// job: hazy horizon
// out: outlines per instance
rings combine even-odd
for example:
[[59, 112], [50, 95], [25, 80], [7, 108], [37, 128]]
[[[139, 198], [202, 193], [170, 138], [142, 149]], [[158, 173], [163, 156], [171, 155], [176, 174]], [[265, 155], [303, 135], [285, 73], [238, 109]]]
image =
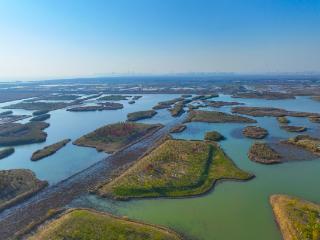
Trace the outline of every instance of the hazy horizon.
[[245, 74], [320, 73], [320, 0], [306, 1], [272, 1], [252, 0], [249, 5], [246, 1], [173, 0], [167, 1], [154, 0], [150, 1], [144, 0], [134, 1], [124, 0], [64, 1], [60, 0], [54, 1], [45, 0], [40, 2], [35, 0], [21, 1], [17, 0], [7, 1], [0, 1], [0, 32], [1, 36], [0, 49], [0, 81], [17, 81], [110, 76], [119, 75], [165, 75], [187, 73], [226, 73]]

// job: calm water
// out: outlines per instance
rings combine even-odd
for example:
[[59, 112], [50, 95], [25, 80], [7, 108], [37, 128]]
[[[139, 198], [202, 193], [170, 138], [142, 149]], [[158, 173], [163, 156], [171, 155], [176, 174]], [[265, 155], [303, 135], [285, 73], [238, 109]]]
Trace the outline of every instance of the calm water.
[[[212, 192], [202, 197], [179, 199], [166, 199], [138, 200], [126, 202], [116, 202], [89, 195], [76, 200], [70, 205], [92, 207], [148, 222], [165, 225], [198, 239], [219, 240], [231, 239], [256, 240], [276, 240], [281, 238], [273, 217], [268, 201], [270, 195], [276, 193], [283, 193], [298, 196], [310, 200], [320, 202], [320, 173], [320, 160], [294, 162], [268, 166], [251, 162], [247, 157], [247, 152], [253, 140], [241, 137], [240, 131], [246, 124], [224, 124], [190, 123], [184, 133], [174, 134], [174, 138], [193, 139], [202, 139], [206, 131], [217, 130], [226, 136], [228, 140], [220, 142], [223, 148], [239, 167], [256, 175], [256, 179], [246, 182], [234, 182], [230, 181], [219, 183]], [[70, 113], [63, 110], [54, 111], [49, 122], [51, 126], [47, 129], [48, 139], [46, 143], [19, 147], [16, 148], [17, 152], [9, 158], [0, 161], [0, 169], [17, 168], [31, 168], [41, 179], [46, 179], [53, 183], [63, 179], [101, 159], [105, 154], [99, 154], [93, 149], [77, 147], [70, 144], [55, 155], [34, 163], [29, 160], [32, 152], [39, 148], [64, 138], [72, 138], [72, 140], [105, 124], [123, 120], [128, 112], [145, 109], [149, 109], [159, 101], [176, 97], [175, 95], [145, 95], [135, 105], [126, 105], [123, 110], [89, 113]], [[245, 99], [236, 99], [236, 101], [242, 102], [249, 106], [270, 106], [284, 108], [288, 110], [320, 112], [320, 103], [313, 101], [306, 97], [302, 97], [295, 100], [279, 100], [273, 101]], [[291, 137], [295, 135], [279, 128], [277, 121], [273, 118], [263, 117], [265, 118], [257, 118], [259, 125], [268, 129], [270, 134], [267, 139]], [[313, 124], [304, 118], [290, 118], [292, 125], [299, 125], [308, 126], [309, 133], [320, 134], [319, 130], [320, 124]], [[162, 110], [153, 119], [143, 121], [152, 123], [159, 122], [164, 124], [173, 120], [166, 110]], [[228, 96], [221, 96], [216, 100], [235, 101]], [[228, 112], [231, 107], [223, 107], [217, 110]]]

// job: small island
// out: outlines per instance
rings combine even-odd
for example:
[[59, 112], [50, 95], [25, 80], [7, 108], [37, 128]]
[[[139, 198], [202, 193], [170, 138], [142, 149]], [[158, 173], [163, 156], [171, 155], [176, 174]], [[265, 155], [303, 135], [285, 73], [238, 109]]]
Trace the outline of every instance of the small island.
[[132, 101], [134, 101], [138, 100], [144, 96], [138, 95], [137, 95], [132, 97]]
[[24, 102], [26, 101], [14, 104], [7, 106], [3, 107], [6, 109], [21, 109], [34, 111], [36, 110], [40, 110], [51, 111], [67, 107], [69, 104], [65, 102]]
[[281, 124], [286, 124], [290, 123], [290, 122], [287, 117], [283, 116], [279, 117], [277, 117], [277, 121]]
[[50, 118], [51, 115], [49, 114], [41, 114], [43, 115], [39, 115], [34, 117], [30, 119], [31, 122], [36, 121], [44, 121]]
[[107, 95], [109, 96], [104, 96], [97, 99], [99, 101], [115, 101], [128, 100], [129, 96], [130, 97], [132, 96], [118, 95]]
[[192, 96], [192, 101], [201, 100], [209, 100], [207, 99], [216, 98], [220, 96], [217, 94], [210, 94], [208, 95], [197, 95], [193, 97]]
[[205, 102], [208, 106], [218, 108], [225, 106], [243, 105], [243, 103], [236, 102], [232, 101], [234, 102], [218, 101], [207, 101]]
[[144, 137], [155, 132], [163, 126], [159, 124], [146, 124], [130, 122], [119, 122], [121, 123], [110, 124], [100, 128], [90, 133], [85, 135], [73, 142], [73, 144], [80, 146], [96, 148], [98, 152], [99, 151], [103, 151], [107, 153], [113, 153], [119, 150], [140, 140]]
[[0, 113], [1, 118], [3, 116], [7, 116], [13, 114], [13, 111], [9, 110], [10, 111], [5, 111]]
[[270, 164], [281, 163], [281, 159], [282, 159], [281, 155], [278, 153], [266, 143], [256, 142], [250, 147], [248, 154], [248, 158], [252, 161], [264, 164]]
[[237, 115], [230, 114], [222, 112], [212, 111], [193, 110], [189, 112], [186, 122], [198, 122], [219, 123], [256, 123], [256, 120], [241, 116]]
[[133, 100], [129, 101], [128, 100], [128, 104], [135, 104], [135, 101]]
[[180, 101], [182, 101], [185, 99], [181, 97], [178, 98], [176, 98], [171, 100], [159, 102], [156, 106], [153, 107], [154, 110], [164, 109], [166, 108], [170, 108], [171, 106], [172, 105]]
[[39, 227], [32, 237], [27, 238], [30, 240], [49, 239], [80, 239], [94, 240], [109, 239], [152, 240], [180, 240], [182, 239], [178, 234], [167, 228], [155, 225], [147, 224], [126, 218], [117, 217], [110, 214], [89, 209], [69, 209], [61, 215], [50, 221], [44, 223], [44, 226]]
[[261, 139], [265, 138], [268, 134], [268, 131], [265, 129], [261, 127], [255, 126], [248, 126], [244, 128], [242, 132], [243, 135], [249, 138], [256, 139]]
[[279, 108], [267, 107], [250, 107], [241, 106], [237, 107], [233, 107], [231, 112], [235, 113], [247, 115], [257, 117], [281, 117], [285, 116], [300, 117], [306, 117], [313, 116], [320, 117], [320, 114], [316, 113], [304, 112], [290, 111], [283, 109]]
[[147, 110], [145, 111], [140, 111], [134, 112], [127, 114], [127, 120], [130, 121], [136, 121], [144, 119], [151, 118], [158, 113], [154, 110]]
[[39, 191], [48, 185], [47, 181], [42, 181], [36, 178], [35, 174], [31, 170], [23, 169], [15, 169], [11, 170], [0, 170], [0, 211], [12, 206], [18, 202], [23, 200]]
[[180, 116], [183, 112], [184, 114], [184, 104], [181, 100], [181, 102], [178, 102], [170, 109], [169, 110], [171, 114], [171, 116], [176, 117]]
[[37, 116], [41, 115], [46, 114], [50, 111], [48, 110], [39, 110], [32, 113], [33, 116]]
[[80, 106], [66, 109], [68, 110], [66, 111], [75, 112], [84, 112], [97, 111], [112, 110], [116, 110], [121, 109], [123, 108], [123, 104], [119, 103], [110, 102], [106, 102], [98, 105], [84, 106]]
[[320, 205], [312, 202], [307, 201], [294, 197], [283, 195], [277, 194], [279, 195], [272, 195], [270, 198], [270, 203], [272, 207], [276, 220], [279, 226], [284, 240], [290, 240], [319, 239], [320, 233]]
[[206, 132], [204, 139], [208, 141], [213, 141], [217, 142], [223, 140], [225, 140], [225, 137], [223, 135], [216, 131], [209, 131], [211, 132]]
[[168, 139], [161, 144], [155, 149], [138, 161], [130, 168], [112, 181], [97, 188], [96, 192], [100, 195], [106, 197], [110, 197], [114, 199], [123, 200], [135, 198], [156, 197], [183, 197], [199, 195], [208, 192], [218, 180], [226, 179], [233, 180], [247, 180], [253, 178], [252, 174], [245, 172], [238, 168], [216, 143], [207, 141], [198, 141], [176, 140]]
[[171, 127], [170, 133], [180, 133], [184, 131], [187, 127], [187, 126], [183, 124], [179, 124], [177, 125], [172, 128]]
[[47, 134], [43, 131], [45, 128], [49, 127], [49, 124], [44, 122], [30, 122], [25, 124], [15, 123], [9, 123], [0, 125], [0, 146], [10, 146], [27, 144], [44, 142], [47, 138]]
[[319, 138], [315, 138], [308, 135], [298, 135], [298, 136], [291, 138], [290, 138], [282, 143], [291, 144], [295, 146], [300, 147], [313, 153], [313, 154], [320, 155], [320, 140]]
[[310, 116], [308, 117], [309, 121], [310, 121], [314, 123], [320, 123], [320, 117], [314, 116]]
[[276, 92], [266, 91], [259, 92], [257, 91], [252, 91], [248, 92], [241, 92], [237, 93], [232, 96], [234, 98], [252, 98], [269, 100], [273, 100], [290, 99], [295, 99], [295, 96], [289, 93]]
[[0, 150], [0, 160], [7, 157], [11, 155], [15, 152], [14, 148], [10, 147], [12, 148], [7, 148]]
[[307, 130], [307, 128], [302, 126], [296, 126], [282, 125], [281, 128], [289, 132], [303, 132]]
[[42, 149], [35, 151], [32, 155], [31, 160], [33, 161], [37, 161], [44, 158], [54, 154], [55, 153], [62, 148], [68, 143], [72, 140], [70, 139], [65, 139], [63, 140], [58, 142], [51, 145], [47, 146]]

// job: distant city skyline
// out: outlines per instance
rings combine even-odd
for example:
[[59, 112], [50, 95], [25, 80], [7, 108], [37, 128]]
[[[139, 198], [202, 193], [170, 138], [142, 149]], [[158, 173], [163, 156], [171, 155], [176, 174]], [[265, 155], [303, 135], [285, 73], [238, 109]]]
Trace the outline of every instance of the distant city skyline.
[[110, 75], [123, 75], [148, 74], [152, 75], [190, 73], [212, 73], [216, 72], [231, 73], [307, 73], [320, 72], [320, 0], [271, 0], [267, 1], [261, 0], [135, 0], [94, 0], [90, 1], [82, 0], [44, 0], [40, 1], [34, 0], [0, 0], [0, 81], [52, 79], [82, 77], [96, 77]]

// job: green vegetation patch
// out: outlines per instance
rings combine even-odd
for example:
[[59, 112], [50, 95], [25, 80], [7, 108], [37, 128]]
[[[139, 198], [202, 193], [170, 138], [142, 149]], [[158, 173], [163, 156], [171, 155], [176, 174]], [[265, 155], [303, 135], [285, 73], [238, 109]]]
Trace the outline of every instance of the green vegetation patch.
[[202, 194], [210, 190], [218, 179], [228, 179], [247, 180], [254, 176], [239, 169], [217, 144], [212, 142], [198, 141], [172, 140], [167, 140], [146, 156], [141, 159], [132, 167], [113, 181], [101, 187], [97, 190], [98, 194], [111, 197], [117, 199], [124, 199], [148, 197], [180, 197], [197, 195]]
[[157, 112], [153, 110], [147, 110], [145, 111], [140, 111], [134, 112], [127, 114], [127, 120], [130, 121], [136, 121], [144, 119], [151, 118], [155, 115], [157, 114]]
[[14, 148], [7, 148], [0, 150], [0, 160], [9, 156], [14, 153], [15, 149], [14, 151]]
[[268, 145], [267, 143], [255, 142], [250, 148], [248, 154], [249, 159], [255, 162], [257, 162], [265, 164], [269, 164], [280, 163], [281, 161], [281, 155]]
[[191, 110], [193, 111], [190, 111], [186, 121], [189, 122], [198, 122], [219, 123], [256, 123], [256, 120], [241, 116], [237, 115], [230, 114], [222, 112], [214, 111], [213, 111]]
[[49, 126], [49, 124], [44, 122], [32, 122], [24, 124], [16, 123], [8, 123], [0, 125], [0, 146], [8, 146], [28, 144], [35, 143], [44, 142], [46, 139], [47, 135], [43, 130]]
[[47, 146], [42, 149], [35, 151], [32, 155], [31, 159], [32, 161], [36, 161], [54, 154], [55, 153], [62, 148], [68, 143], [72, 140], [69, 139], [65, 139], [63, 140], [58, 142], [51, 145]]
[[216, 131], [209, 131], [211, 132], [206, 132], [204, 139], [208, 141], [220, 141], [225, 139], [225, 137], [223, 135]]
[[16, 203], [21, 200], [22, 200], [38, 191], [47, 185], [47, 181], [41, 181], [37, 179], [32, 171], [24, 169], [15, 169], [11, 170], [1, 170], [0, 173], [0, 211]]
[[181, 239], [179, 235], [170, 230], [165, 228], [134, 221], [113, 216], [109, 214], [97, 212], [92, 210], [80, 209], [73, 209], [49, 223], [44, 227], [39, 229], [34, 235], [28, 239], [33, 240], [90, 240], [127, 240], [177, 240]]
[[128, 122], [122, 122], [118, 123], [107, 125], [98, 129], [77, 139], [74, 143], [76, 145], [95, 148], [99, 151], [104, 151], [108, 153], [112, 153], [119, 150], [124, 147], [133, 143], [139, 140], [148, 134], [150, 134], [158, 130], [163, 125], [155, 124], [147, 124]]
[[255, 126], [248, 126], [244, 128], [242, 132], [244, 136], [248, 137], [249, 138], [257, 139], [261, 139], [265, 138], [268, 134], [268, 131], [265, 129], [261, 127]]
[[286, 141], [283, 142], [286, 143], [294, 145], [305, 149], [315, 154], [320, 155], [320, 140], [319, 138], [315, 138], [308, 135], [299, 135], [293, 138], [290, 138]]
[[270, 198], [270, 202], [278, 224], [280, 227], [282, 234], [284, 240], [316, 240], [320, 239], [320, 205], [310, 202], [294, 197], [283, 195], [272, 195]]

